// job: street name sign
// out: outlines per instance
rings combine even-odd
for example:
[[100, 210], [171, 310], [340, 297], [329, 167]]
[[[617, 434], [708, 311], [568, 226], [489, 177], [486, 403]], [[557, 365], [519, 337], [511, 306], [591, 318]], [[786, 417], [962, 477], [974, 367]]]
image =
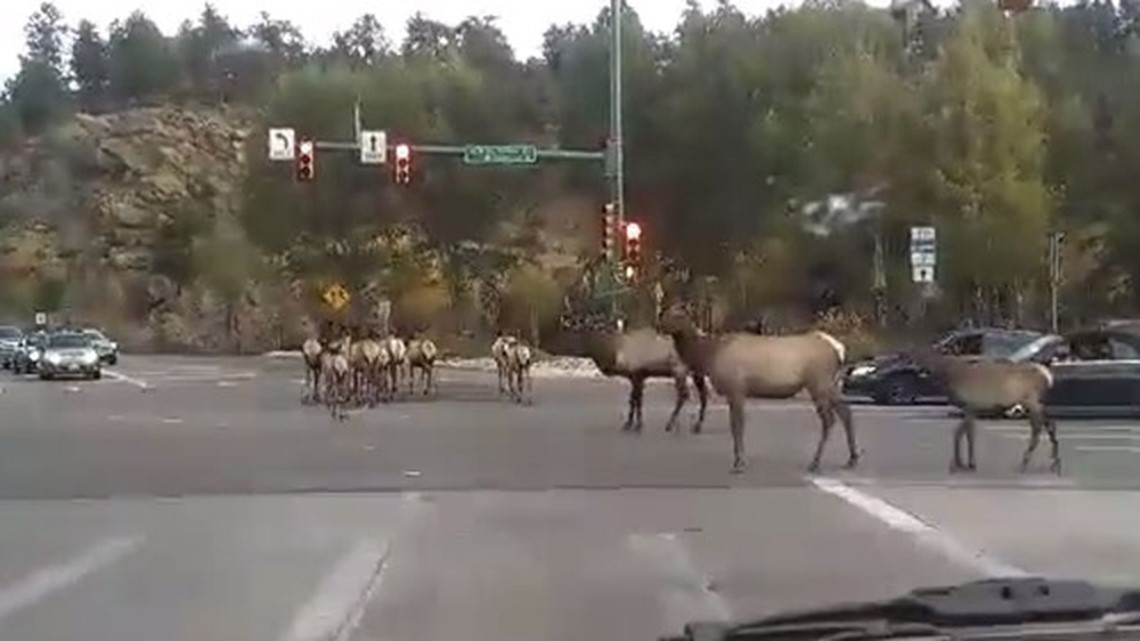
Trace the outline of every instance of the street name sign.
[[937, 261], [937, 240], [936, 229], [931, 226], [916, 226], [910, 228], [910, 254], [912, 270], [912, 280], [916, 283], [933, 283], [935, 278], [935, 272]]
[[534, 164], [538, 159], [538, 152], [535, 145], [523, 144], [515, 145], [466, 145], [463, 149], [463, 163], [470, 165], [480, 165], [499, 164], [503, 165]]

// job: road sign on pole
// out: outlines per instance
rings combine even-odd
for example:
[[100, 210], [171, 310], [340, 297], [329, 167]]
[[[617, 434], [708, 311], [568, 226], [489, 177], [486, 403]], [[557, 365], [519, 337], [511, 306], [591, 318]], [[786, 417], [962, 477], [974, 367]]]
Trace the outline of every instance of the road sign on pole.
[[295, 157], [295, 130], [292, 128], [270, 128], [268, 138], [268, 146], [269, 159], [272, 161], [292, 161]]
[[329, 307], [338, 312], [350, 302], [350, 296], [346, 289], [339, 283], [335, 283], [323, 289], [322, 298]]
[[931, 226], [917, 226], [910, 229], [910, 251], [912, 271], [912, 280], [916, 283], [933, 283], [935, 278], [935, 272], [937, 260], [936, 229]]
[[364, 164], [382, 164], [386, 163], [387, 157], [387, 143], [386, 132], [381, 130], [367, 130], [360, 133], [360, 162]]
[[537, 148], [533, 145], [524, 144], [516, 145], [465, 145], [463, 152], [463, 164], [475, 165], [502, 164], [506, 165], [521, 164], [533, 164], [537, 162], [538, 156]]

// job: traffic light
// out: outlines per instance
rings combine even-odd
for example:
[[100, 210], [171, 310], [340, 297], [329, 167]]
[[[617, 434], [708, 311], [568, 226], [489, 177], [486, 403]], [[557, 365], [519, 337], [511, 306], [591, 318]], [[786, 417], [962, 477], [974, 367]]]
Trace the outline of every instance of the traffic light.
[[603, 206], [603, 253], [608, 260], [614, 258], [615, 242], [615, 237], [617, 229], [616, 206], [612, 203], [608, 203]]
[[409, 145], [402, 143], [395, 147], [394, 179], [397, 184], [407, 185], [410, 184], [410, 171], [411, 151]]
[[635, 267], [640, 264], [641, 256], [641, 238], [642, 230], [640, 225], [636, 222], [628, 222], [625, 228], [625, 256], [627, 264]]
[[315, 176], [315, 145], [311, 139], [301, 139], [297, 144], [296, 167], [296, 179], [301, 182], [310, 182], [314, 180]]

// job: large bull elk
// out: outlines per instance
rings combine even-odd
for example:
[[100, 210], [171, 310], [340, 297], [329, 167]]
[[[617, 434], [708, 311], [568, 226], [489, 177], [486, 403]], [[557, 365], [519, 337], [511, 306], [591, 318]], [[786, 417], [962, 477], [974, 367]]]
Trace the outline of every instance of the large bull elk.
[[788, 399], [806, 389], [821, 423], [820, 438], [808, 469], [813, 472], [818, 470], [824, 448], [837, 415], [845, 428], [849, 455], [846, 467], [856, 467], [860, 456], [850, 409], [844, 401], [839, 388], [838, 376], [845, 359], [845, 346], [835, 338], [821, 331], [781, 336], [762, 336], [749, 333], [731, 333], [708, 336], [701, 335], [692, 321], [683, 311], [673, 307], [661, 317], [662, 330], [671, 336], [679, 355], [695, 374], [707, 376], [716, 392], [726, 398], [730, 412], [730, 425], [733, 442], [733, 473], [742, 472], [746, 466], [744, 442], [745, 415], [744, 410], [746, 399]]
[[408, 374], [408, 391], [410, 395], [414, 395], [416, 371], [420, 371], [424, 386], [423, 395], [427, 395], [434, 390], [434, 366], [438, 353], [438, 349], [434, 342], [427, 338], [415, 338], [409, 341], [407, 352]]
[[[1024, 411], [1031, 429], [1029, 442], [1022, 458], [1020, 470], [1025, 471], [1038, 444], [1042, 430], [1048, 433], [1052, 449], [1051, 470], [1059, 474], [1061, 470], [1061, 461], [1055, 423], [1045, 415], [1044, 397], [1053, 384], [1053, 376], [1048, 367], [1037, 363], [997, 361], [975, 361], [939, 354], [929, 347], [915, 351], [912, 359], [932, 373], [937, 382], [943, 386], [951, 404], [963, 411], [963, 417], [953, 433], [953, 457], [950, 463], [950, 471], [976, 470], [975, 449], [975, 419], [983, 412], [1004, 412], [1019, 406]], [[961, 456], [961, 442], [964, 436], [966, 442], [968, 463], [963, 464]]]

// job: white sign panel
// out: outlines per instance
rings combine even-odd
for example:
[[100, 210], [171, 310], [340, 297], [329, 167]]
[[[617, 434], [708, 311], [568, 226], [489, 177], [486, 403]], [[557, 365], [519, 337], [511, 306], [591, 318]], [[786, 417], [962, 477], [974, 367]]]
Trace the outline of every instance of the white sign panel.
[[295, 157], [295, 132], [293, 128], [271, 128], [269, 131], [268, 141], [269, 149], [269, 159], [272, 161], [292, 161]]
[[912, 266], [912, 280], [916, 283], [934, 283], [934, 266]]
[[923, 226], [921, 227], [912, 227], [910, 231], [912, 244], [916, 241], [928, 243], [933, 243], [936, 239], [936, 231], [934, 227], [928, 226]]
[[36, 312], [34, 317], [34, 321], [35, 325], [39, 326], [43, 326], [47, 324], [47, 317], [46, 313], [42, 312]]
[[386, 131], [372, 130], [370, 131], [362, 131], [360, 135], [360, 162], [364, 164], [382, 164], [386, 163], [387, 151]]
[[928, 266], [933, 267], [936, 263], [936, 254], [933, 252], [927, 252], [919, 251], [911, 253], [911, 262], [912, 266]]

